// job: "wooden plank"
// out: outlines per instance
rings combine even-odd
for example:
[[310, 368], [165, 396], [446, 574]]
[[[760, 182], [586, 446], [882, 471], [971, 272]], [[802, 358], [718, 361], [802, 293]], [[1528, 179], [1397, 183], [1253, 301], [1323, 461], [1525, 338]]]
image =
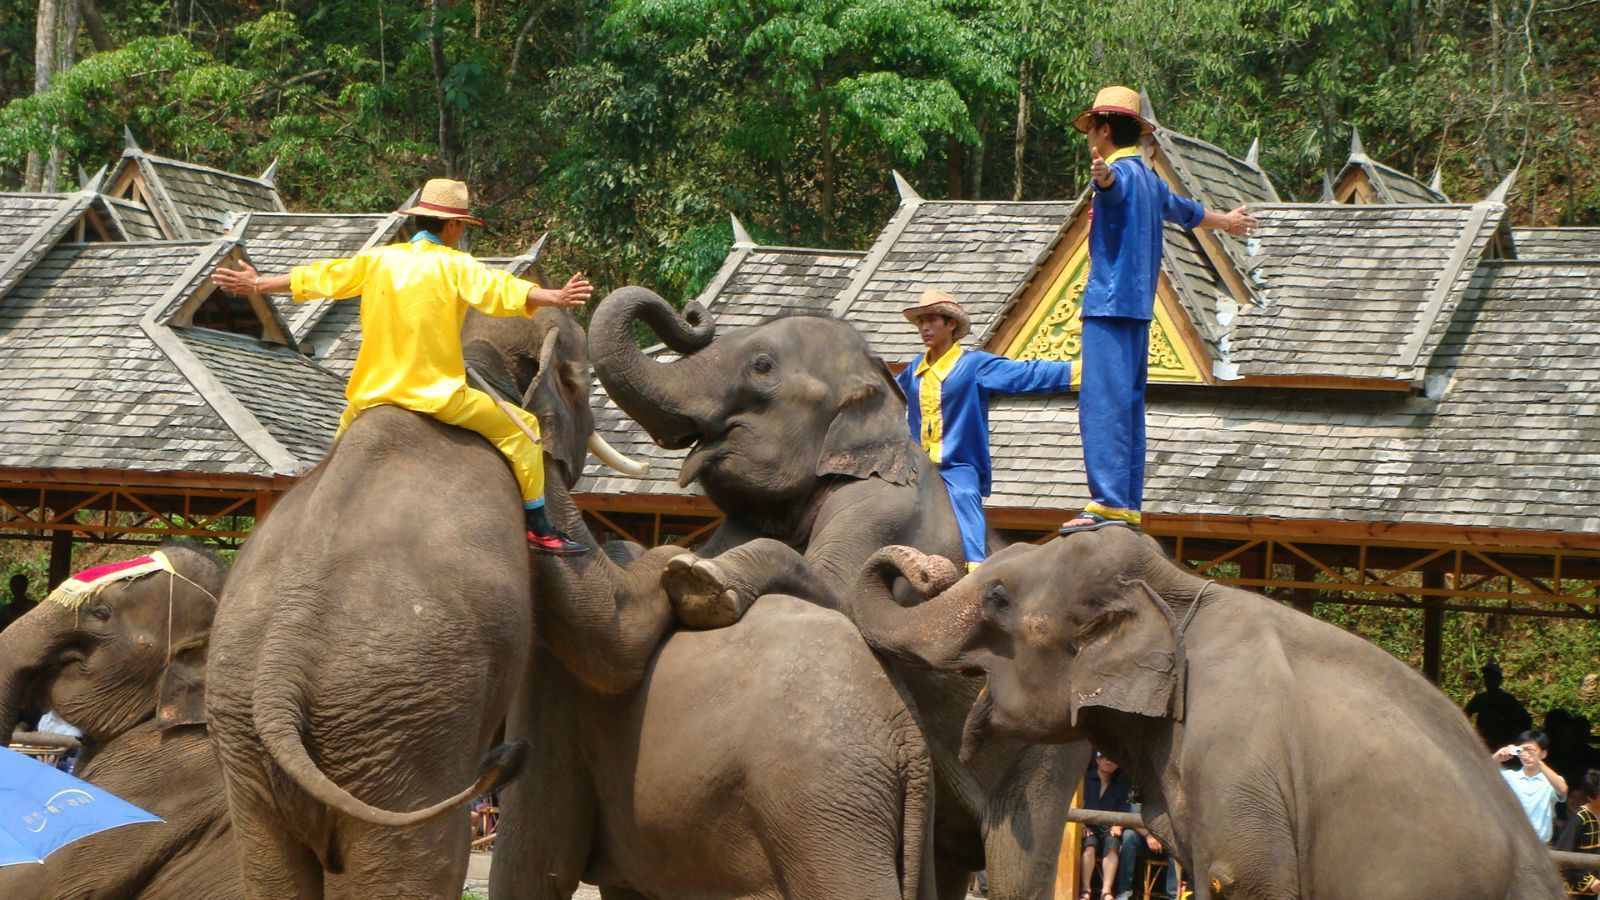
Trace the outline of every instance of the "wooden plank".
[[1390, 392], [1408, 394], [1414, 391], [1415, 387], [1409, 380], [1386, 378], [1366, 378], [1320, 375], [1308, 376], [1245, 375], [1238, 379], [1216, 382], [1220, 385], [1234, 389], [1243, 388], [1306, 388]]

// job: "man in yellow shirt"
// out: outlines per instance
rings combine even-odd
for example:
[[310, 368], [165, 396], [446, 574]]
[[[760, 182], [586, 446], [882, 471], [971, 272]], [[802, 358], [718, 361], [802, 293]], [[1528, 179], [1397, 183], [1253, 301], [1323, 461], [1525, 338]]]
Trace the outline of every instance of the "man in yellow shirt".
[[[239, 268], [218, 267], [212, 278], [222, 289], [237, 294], [291, 292], [294, 300], [361, 298], [362, 344], [345, 392], [349, 405], [341, 418], [340, 433], [364, 410], [381, 405], [399, 406], [481, 434], [507, 457], [523, 494], [529, 549], [555, 555], [580, 555], [588, 548], [554, 529], [545, 513], [542, 449], [486, 394], [467, 385], [460, 332], [469, 306], [491, 316], [532, 315], [536, 306], [571, 308], [582, 306], [592, 295], [592, 285], [578, 272], [559, 290], [546, 289], [502, 271], [493, 271], [457, 248], [468, 224], [484, 224], [469, 212], [468, 186], [448, 179], [432, 179], [425, 185], [417, 205], [399, 212], [416, 217], [412, 241], [369, 249], [347, 259], [332, 259], [294, 267], [288, 275], [261, 275], [244, 261]], [[540, 426], [534, 414], [518, 411], [524, 425], [536, 435]]]

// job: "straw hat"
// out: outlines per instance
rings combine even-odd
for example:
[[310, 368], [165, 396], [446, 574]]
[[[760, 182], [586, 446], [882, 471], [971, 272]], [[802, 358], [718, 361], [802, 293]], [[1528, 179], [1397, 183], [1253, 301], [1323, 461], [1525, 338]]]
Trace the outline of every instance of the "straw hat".
[[398, 211], [399, 214], [446, 219], [463, 219], [472, 224], [483, 226], [483, 220], [469, 212], [469, 190], [464, 182], [436, 177], [426, 182], [415, 205]]
[[1099, 90], [1092, 106], [1075, 117], [1072, 123], [1073, 127], [1080, 132], [1087, 133], [1090, 129], [1094, 114], [1101, 113], [1123, 115], [1133, 118], [1141, 124], [1141, 133], [1148, 134], [1154, 131], [1153, 125], [1140, 114], [1141, 104], [1138, 92], [1124, 86], [1110, 86]]
[[915, 324], [918, 317], [925, 315], [942, 315], [955, 321], [953, 338], [958, 341], [970, 332], [971, 328], [970, 316], [955, 300], [951, 294], [942, 290], [930, 289], [921, 293], [917, 305], [902, 309], [902, 313], [909, 322]]

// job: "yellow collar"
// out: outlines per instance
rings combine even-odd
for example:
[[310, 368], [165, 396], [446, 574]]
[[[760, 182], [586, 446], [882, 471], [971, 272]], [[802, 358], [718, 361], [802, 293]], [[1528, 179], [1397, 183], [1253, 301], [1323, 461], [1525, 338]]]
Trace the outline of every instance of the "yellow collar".
[[1121, 159], [1132, 157], [1137, 157], [1140, 155], [1138, 145], [1116, 149], [1110, 156], [1104, 158], [1105, 163], [1109, 165]]
[[923, 377], [930, 369], [941, 382], [947, 378], [964, 351], [960, 344], [953, 344], [951, 348], [937, 361], [930, 365], [925, 354], [916, 368], [916, 376]]

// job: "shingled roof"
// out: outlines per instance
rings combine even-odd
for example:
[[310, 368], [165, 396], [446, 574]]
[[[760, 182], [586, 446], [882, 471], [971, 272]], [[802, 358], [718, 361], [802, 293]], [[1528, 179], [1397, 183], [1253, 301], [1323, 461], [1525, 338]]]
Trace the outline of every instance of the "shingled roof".
[[1600, 228], [1560, 227], [1511, 229], [1516, 256], [1521, 259], [1600, 259]]
[[[1484, 262], [1446, 329], [1430, 370], [1440, 384], [1436, 400], [1426, 395], [1243, 388], [1226, 390], [1154, 389], [1149, 402], [1146, 507], [1151, 512], [1370, 522], [1421, 523], [1591, 532], [1600, 528], [1600, 506], [1594, 493], [1561, 487], [1600, 482], [1600, 297], [1600, 261]], [[997, 398], [991, 405], [991, 440], [996, 471], [991, 508], [1072, 510], [1086, 500], [1075, 395], [1043, 398]], [[625, 478], [597, 468], [591, 472], [595, 492], [675, 495], [698, 493], [675, 484], [684, 451], [662, 451], [605, 401], [596, 416], [601, 433], [620, 450], [653, 465], [645, 479]]]
[[[365, 248], [389, 242], [399, 231], [405, 220], [403, 216], [383, 214], [263, 213], [246, 213], [237, 224], [253, 264], [264, 273], [286, 273], [294, 266], [321, 259], [349, 257]], [[306, 335], [333, 303], [328, 301], [297, 304], [286, 294], [279, 294], [272, 299], [298, 340]]]
[[1396, 205], [1450, 203], [1449, 199], [1440, 188], [1437, 171], [1432, 184], [1425, 184], [1412, 176], [1370, 158], [1365, 152], [1358, 132], [1353, 129], [1348, 160], [1333, 181], [1326, 186], [1330, 194], [1323, 200], [1343, 203]]
[[1259, 254], [1252, 259], [1251, 279], [1258, 287], [1262, 305], [1244, 309], [1230, 338], [1229, 358], [1243, 373], [1278, 376], [1318, 376], [1418, 380], [1480, 261], [1486, 258], [1494, 234], [1503, 226], [1505, 206], [1486, 200], [1478, 204], [1391, 207], [1332, 204], [1277, 204], [1257, 207]]
[[[181, 239], [209, 239], [225, 235], [238, 215], [249, 212], [283, 212], [286, 208], [268, 174], [255, 178], [146, 153], [129, 136], [129, 144], [108, 180], [108, 193], [125, 200], [136, 194], [143, 200], [159, 223], [164, 236]], [[140, 184], [136, 191], [129, 186], [134, 180]]]
[[928, 288], [949, 290], [972, 317], [974, 335], [981, 338], [1030, 281], [1063, 233], [1076, 202], [930, 201], [918, 196], [896, 175], [902, 189], [902, 204], [866, 255], [855, 266], [848, 285], [827, 310], [833, 315], [848, 320], [863, 333], [874, 351], [891, 361], [901, 361], [921, 350], [920, 340], [899, 312]]
[[234, 249], [231, 242], [61, 244], [51, 250], [0, 301], [0, 433], [6, 434], [0, 466], [169, 470], [262, 475], [299, 473], [316, 462], [332, 435], [340, 405], [338, 380], [284, 345], [168, 324], [173, 311], [200, 292], [209, 271]]
[[831, 305], [849, 285], [853, 272], [866, 254], [859, 252], [787, 247], [762, 246], [754, 243], [735, 218], [735, 245], [717, 273], [698, 298], [712, 311], [719, 329], [729, 329], [756, 325], [776, 315], [826, 315]]

